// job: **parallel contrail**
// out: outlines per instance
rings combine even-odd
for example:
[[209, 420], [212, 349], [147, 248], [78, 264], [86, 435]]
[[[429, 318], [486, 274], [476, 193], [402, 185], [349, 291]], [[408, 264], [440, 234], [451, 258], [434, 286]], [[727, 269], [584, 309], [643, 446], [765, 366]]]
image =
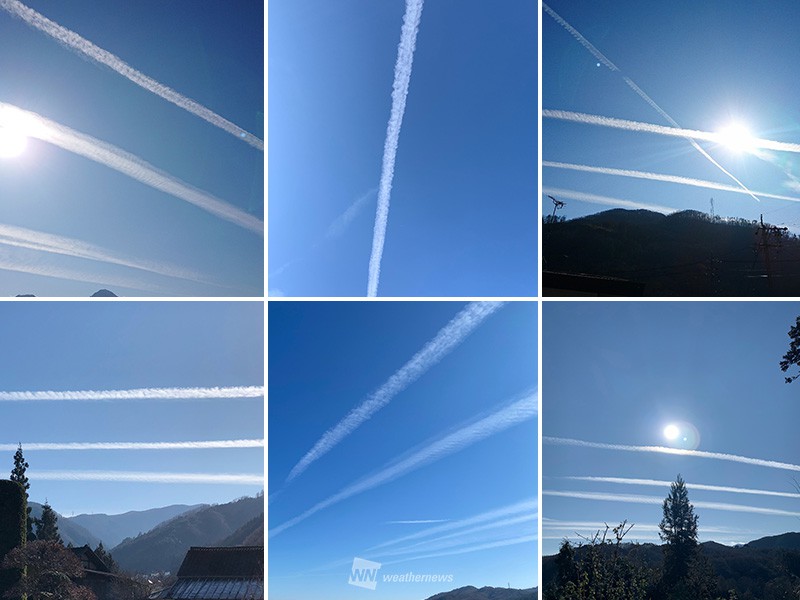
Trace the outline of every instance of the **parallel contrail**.
[[455, 555], [474, 552], [482, 550], [533, 542], [537, 540], [537, 535], [526, 535], [493, 542], [480, 544], [464, 548], [453, 550], [422, 555], [412, 557], [389, 562], [381, 563], [385, 565], [389, 565], [427, 558]]
[[[628, 77], [622, 74], [619, 68], [615, 65], [587, 40], [573, 27], [543, 2], [543, 9], [552, 17], [608, 68], [613, 72], [617, 72], [631, 89], [669, 123], [679, 129], [679, 124], [636, 84]], [[720, 170], [756, 201], [760, 201], [743, 183], [706, 152], [694, 139], [684, 136], [699, 153]]]
[[210, 473], [174, 473], [123, 471], [97, 471], [29, 470], [30, 477], [38, 480], [61, 481], [80, 481], [158, 483], [211, 484], [228, 484], [263, 485], [264, 477], [260, 474], [232, 474]]
[[257, 218], [155, 167], [135, 155], [102, 141], [45, 118], [33, 112], [24, 110], [12, 105], [0, 102], [0, 127], [6, 126], [22, 131], [25, 135], [45, 141], [114, 169], [153, 188], [190, 203], [216, 216], [263, 236], [264, 223]]
[[234, 386], [230, 387], [218, 387], [152, 388], [141, 388], [125, 390], [95, 390], [73, 391], [0, 391], [0, 401], [93, 401], [116, 400], [166, 400], [256, 398], [264, 396], [264, 388], [260, 386]]
[[[543, 495], [581, 499], [607, 501], [658, 505], [662, 505], [664, 501], [662, 497], [619, 494], [543, 490]], [[695, 507], [716, 510], [761, 514], [777, 516], [783, 516], [800, 517], [800, 512], [796, 512], [744, 505], [698, 501], [692, 503]]]
[[372, 297], [376, 296], [380, 275], [380, 265], [384, 246], [393, 176], [399, 136], [403, 118], [411, 73], [417, 33], [423, 8], [423, 0], [406, 0], [406, 6], [395, 68], [392, 96], [392, 104], [385, 142], [381, 176], [380, 180], [372, 249], [369, 266], [368, 296]]
[[547, 444], [576, 446], [580, 447], [635, 452], [667, 454], [713, 459], [791, 471], [800, 471], [800, 465], [776, 461], [753, 458], [732, 454], [656, 446], [641, 446], [601, 443], [565, 438], [542, 436], [542, 442]]
[[263, 151], [264, 145], [262, 140], [200, 104], [184, 96], [167, 86], [141, 73], [110, 52], [98, 47], [78, 34], [54, 22], [17, 0], [0, 0], [0, 8], [53, 38], [64, 45], [100, 64], [106, 66], [148, 91], [201, 118], [256, 148]]
[[270, 530], [269, 537], [274, 536], [297, 524], [323, 509], [356, 495], [392, 481], [421, 467], [462, 450], [475, 443], [534, 417], [538, 409], [538, 392], [532, 392], [494, 413], [441, 438], [407, 457], [394, 462], [377, 473], [352, 484], [297, 516]]
[[[642, 179], [670, 183], [743, 194], [748, 193], [739, 187], [694, 178], [633, 170], [592, 166], [579, 164], [550, 161], [542, 161], [542, 166], [547, 167], [608, 175]], [[759, 191], [753, 191], [756, 196], [796, 202], [800, 202], [800, 197], [773, 194]]]
[[[744, 494], [761, 495], [794, 498], [800, 498], [800, 493], [779, 492], [775, 491], [747, 488], [691, 483], [686, 482], [686, 487], [689, 489]], [[668, 488], [673, 482], [659, 480], [613, 477], [597, 476], [574, 476], [570, 477], [562, 477], [565, 479], [581, 481], [613, 483], [625, 485], [632, 485]]]
[[353, 409], [340, 421], [323, 435], [292, 469], [286, 481], [291, 481], [303, 472], [313, 463], [329, 451], [386, 405], [397, 395], [417, 380], [432, 367], [438, 363], [487, 318], [503, 306], [503, 302], [474, 302], [467, 305], [418, 352], [363, 402]]
[[543, 188], [542, 193], [547, 195], [558, 196], [585, 202], [610, 206], [649, 210], [666, 214], [674, 213], [678, 209], [659, 205], [644, 203], [622, 199], [559, 188]]
[[426, 524], [448, 522], [448, 519], [422, 519], [420, 520], [395, 520], [385, 522], [388, 524]]
[[[74, 450], [78, 451], [93, 450], [148, 450], [211, 449], [258, 448], [264, 447], [264, 440], [254, 439], [243, 439], [239, 440], [192, 441], [182, 442], [82, 442], [60, 443], [27, 443], [23, 444], [25, 451], [67, 451]], [[18, 446], [14, 444], [0, 444], [0, 451], [15, 451]]]

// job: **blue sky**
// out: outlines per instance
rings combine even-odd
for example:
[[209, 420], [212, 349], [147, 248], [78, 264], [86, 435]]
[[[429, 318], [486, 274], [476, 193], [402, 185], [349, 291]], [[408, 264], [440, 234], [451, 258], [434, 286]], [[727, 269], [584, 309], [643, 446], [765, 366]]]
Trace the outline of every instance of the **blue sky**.
[[[593, 302], [546, 303], [543, 308], [543, 481], [543, 553], [554, 554], [564, 536], [576, 541], [576, 532], [590, 535], [598, 523], [618, 524], [623, 518], [635, 524], [628, 541], [657, 541], [657, 526], [663, 516], [661, 504], [644, 504], [627, 500], [574, 497], [576, 493], [654, 497], [663, 502], [670, 486], [568, 479], [572, 477], [606, 477], [674, 481], [679, 472], [688, 484], [690, 501], [696, 504], [700, 539], [734, 544], [797, 529], [798, 498], [691, 488], [695, 484], [797, 494], [794, 471], [708, 458], [552, 444], [547, 438], [562, 438], [616, 445], [681, 447], [682, 441], [670, 442], [663, 433], [669, 423], [689, 423], [681, 426], [698, 450], [797, 464], [796, 426], [800, 412], [800, 387], [785, 384], [778, 363], [789, 346], [788, 330], [800, 312], [797, 302]], [[783, 515], [713, 509], [699, 503], [724, 503], [792, 513]], [[554, 491], [571, 495], [549, 495]]]
[[[121, 295], [222, 296], [262, 296], [264, 237], [95, 161], [32, 137], [25, 151], [15, 158], [0, 158], [0, 186], [4, 191], [0, 210], [0, 227], [9, 226], [28, 243], [40, 241], [42, 233], [60, 236], [57, 245], [66, 255], [0, 243], [0, 295], [87, 296], [103, 286]], [[214, 197], [249, 218], [264, 221], [264, 152], [97, 64], [0, 9], [0, 102], [31, 112], [129, 152], [185, 184]], [[188, 97], [262, 139], [264, 134], [263, 7], [259, 2], [204, 0], [122, 2], [115, 0], [99, 4], [82, 0], [62, 4], [30, 0], [26, 5], [116, 56], [146, 75]], [[96, 261], [79, 254], [80, 244], [90, 244]], [[109, 261], [125, 261], [128, 267]]]
[[[615, 72], [605, 66], [545, 11], [542, 16], [543, 62], [542, 87], [543, 109], [570, 111], [662, 125], [671, 124], [625, 82], [626, 76], [683, 128], [715, 133], [736, 120], [746, 126], [755, 137], [793, 143], [800, 141], [800, 112], [794, 99], [796, 95], [795, 57], [800, 47], [793, 25], [800, 16], [798, 3], [781, 0], [754, 9], [751, 3], [735, 0], [724, 3], [698, 3], [681, 0], [661, 5], [624, 0], [610, 4], [548, 0], [547, 5], [581, 34], [620, 70]], [[716, 215], [756, 219], [763, 213], [764, 220], [800, 231], [800, 203], [763, 197], [759, 192], [800, 198], [797, 185], [798, 155], [791, 152], [771, 152], [760, 157], [713, 142], [699, 142], [702, 148], [761, 199], [760, 203], [745, 194], [671, 183], [549, 167], [547, 162], [638, 171], [691, 178], [737, 186], [729, 177], [705, 158], [685, 139], [545, 118], [542, 123], [544, 167], [542, 173], [543, 190], [568, 203], [559, 214], [571, 219], [622, 205], [617, 202], [607, 206], [575, 199], [574, 193], [592, 194], [675, 210], [692, 209], [709, 213], [713, 196]], [[552, 213], [552, 202], [543, 194], [543, 213]]]
[[[455, 302], [282, 302], [269, 304], [269, 567], [270, 597], [387, 598], [423, 597], [466, 585], [532, 587], [537, 580], [536, 539], [505, 546], [509, 539], [535, 536], [537, 442], [535, 416], [508, 422], [501, 428], [435, 456], [431, 452], [441, 440], [452, 440], [474, 425], [480, 430], [497, 413], [507, 415], [509, 405], [536, 387], [537, 344], [536, 303], [512, 302], [487, 315], [454, 345], [422, 371], [379, 410], [288, 482], [291, 470], [321, 437], [395, 375], [457, 315], [475, 307]], [[380, 574], [453, 574], [452, 584], [379, 583], [375, 592], [347, 585], [354, 556], [382, 563]], [[413, 462], [423, 454], [431, 459], [392, 478], [380, 480], [389, 469]], [[527, 501], [532, 504], [488, 519], [460, 522]], [[295, 518], [337, 494], [342, 498], [287, 526]], [[420, 536], [400, 543], [397, 538], [416, 534]], [[366, 482], [359, 494], [349, 491]], [[423, 520], [437, 523], [396, 523]], [[499, 544], [479, 551], [477, 546]]]
[[[423, 8], [397, 155], [378, 295], [389, 296], [532, 296], [536, 291], [536, 44], [537, 28], [536, 5], [526, 0], [511, 0], [498, 7], [478, 0], [428, 2]], [[387, 2], [303, 0], [271, 3], [269, 15], [270, 165], [269, 288], [275, 295], [308, 296], [365, 296], [378, 188], [390, 109], [392, 84], [405, 7], [401, 0]], [[330, 226], [364, 195], [343, 226], [331, 233]]]
[[[4, 343], [0, 349], [0, 412], [3, 424], [0, 445], [21, 443], [29, 465], [30, 500], [42, 503], [47, 498], [55, 510], [68, 516], [86, 512], [116, 513], [181, 503], [222, 503], [263, 490], [263, 483], [170, 483], [39, 479], [36, 472], [109, 471], [165, 473], [264, 474], [263, 448], [138, 450], [31, 450], [32, 443], [107, 442], [173, 442], [263, 439], [264, 397], [183, 400], [11, 401], [1, 399], [6, 392], [43, 391], [128, 390], [144, 388], [197, 388], [263, 385], [263, 305], [259, 302], [90, 302], [8, 302], [0, 304]], [[14, 449], [1, 451], [8, 474], [12, 470]]]

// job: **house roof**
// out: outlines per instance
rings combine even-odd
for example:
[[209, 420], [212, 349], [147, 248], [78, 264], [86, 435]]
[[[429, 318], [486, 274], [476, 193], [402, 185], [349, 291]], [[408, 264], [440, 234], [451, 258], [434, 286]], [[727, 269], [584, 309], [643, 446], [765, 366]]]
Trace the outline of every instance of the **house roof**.
[[191, 547], [187, 553], [177, 575], [179, 579], [188, 577], [201, 578], [243, 578], [263, 581], [264, 573], [264, 546], [237, 546], [235, 547]]
[[73, 547], [69, 549], [80, 559], [85, 558], [89, 565], [87, 570], [89, 570], [97, 572], [110, 573], [110, 569], [105, 563], [91, 548], [88, 544], [81, 547]]
[[264, 583], [262, 579], [232, 578], [185, 578], [177, 581], [162, 598], [173, 600], [260, 600], [264, 598]]

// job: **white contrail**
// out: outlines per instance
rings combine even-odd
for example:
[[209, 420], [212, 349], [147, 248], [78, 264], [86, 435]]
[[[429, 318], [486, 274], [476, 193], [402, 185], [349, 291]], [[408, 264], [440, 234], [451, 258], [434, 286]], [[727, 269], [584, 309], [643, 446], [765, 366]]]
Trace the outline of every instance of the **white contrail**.
[[[566, 530], [575, 529], [587, 531], [593, 531], [602, 530], [606, 527], [606, 522], [592, 521], [565, 521], [543, 518], [542, 523], [543, 530]], [[703, 534], [715, 533], [744, 535], [745, 534], [758, 534], [762, 532], [750, 530], [746, 530], [720, 526], [702, 526], [700, 529]], [[634, 523], [634, 531], [655, 532], [661, 531], [658, 525], [644, 524]]]
[[4, 224], [0, 224], [0, 244], [102, 262], [128, 267], [174, 278], [178, 278], [206, 284], [211, 284], [199, 273], [168, 264], [139, 260], [118, 255], [98, 246], [71, 238]]
[[[718, 143], [725, 143], [725, 135], [718, 133], [664, 126], [655, 124], [570, 111], [543, 109], [541, 113], [543, 117], [611, 128], [662, 135], [666, 136], [687, 138]], [[800, 144], [789, 143], [756, 138], [747, 142], [756, 148], [795, 153], [800, 153]]]
[[138, 483], [174, 483], [197, 484], [227, 484], [264, 485], [264, 476], [260, 474], [183, 473], [144, 472], [130, 471], [98, 471], [32, 470], [28, 472], [32, 479], [38, 480], [61, 481], [133, 482]]
[[[542, 161], [542, 166], [546, 167], [617, 176], [642, 179], [697, 187], [749, 195], [746, 191], [738, 187], [705, 180], [672, 175], [624, 169], [620, 169], [550, 161]], [[796, 202], [800, 202], [800, 197], [773, 194], [759, 191], [753, 191], [756, 196]]]
[[423, 0], [406, 0], [406, 6], [395, 68], [392, 96], [392, 104], [385, 142], [374, 229], [373, 242], [369, 266], [368, 296], [372, 297], [376, 296], [380, 275], [380, 266], [385, 239], [392, 182], [399, 137], [406, 103], [412, 67], [415, 44], [423, 7]]
[[138, 71], [113, 54], [95, 45], [78, 34], [54, 22], [17, 0], [0, 0], [0, 8], [53, 38], [64, 45], [100, 64], [108, 67], [129, 80], [150, 92], [201, 118], [256, 148], [263, 151], [264, 145], [262, 140], [193, 100], [184, 96], [167, 86]]
[[[543, 495], [581, 499], [607, 501], [659, 505], [663, 504], [664, 498], [653, 496], [648, 496], [587, 492], [543, 490]], [[691, 503], [697, 508], [735, 512], [753, 513], [777, 516], [783, 516], [800, 517], [800, 512], [796, 512], [744, 505], [698, 501]]]
[[395, 520], [385, 522], [388, 524], [427, 524], [448, 522], [450, 519], [422, 519], [420, 520]]
[[487, 318], [503, 306], [503, 302], [473, 302], [466, 306], [419, 351], [363, 402], [353, 409], [340, 421], [323, 435], [292, 469], [286, 481], [291, 481], [365, 422], [432, 367], [439, 362]]
[[[572, 35], [600, 61], [613, 72], [617, 72], [631, 89], [669, 123], [679, 129], [679, 124], [648, 95], [628, 77], [622, 74], [621, 70], [608, 59], [573, 27], [543, 2], [543, 9]], [[743, 190], [757, 201], [759, 200], [742, 182], [726, 169], [690, 137], [686, 137], [690, 144], [704, 157], [738, 185]]]
[[0, 391], [0, 401], [95, 401], [118, 400], [167, 400], [212, 399], [256, 398], [264, 396], [264, 388], [260, 386], [233, 386], [229, 387], [203, 387], [165, 388], [142, 388], [123, 390], [48, 391]]
[[[794, 498], [800, 498], [800, 493], [781, 492], [749, 488], [744, 488], [692, 483], [686, 482], [687, 489], [694, 490], [716, 491], [723, 492], [743, 494], [761, 495]], [[573, 476], [571, 477], [563, 477], [563, 479], [594, 482], [600, 482], [613, 483], [625, 485], [633, 485], [668, 488], [673, 482], [660, 480], [595, 476]]]
[[477, 545], [459, 549], [422, 555], [402, 559], [395, 561], [381, 563], [384, 565], [388, 565], [428, 558], [455, 555], [474, 552], [482, 550], [533, 542], [537, 540], [537, 535], [527, 535]]
[[547, 188], [543, 188], [542, 193], [546, 195], [559, 196], [585, 202], [616, 207], [622, 207], [636, 210], [639, 209], [649, 210], [665, 214], [675, 213], [677, 209], [659, 205], [644, 203], [611, 197], [587, 193], [560, 188]]
[[297, 524], [321, 510], [346, 499], [394, 480], [419, 468], [462, 450], [481, 440], [532, 418], [537, 414], [538, 392], [533, 392], [490, 415], [462, 428], [435, 441], [404, 459], [397, 460], [377, 473], [352, 484], [325, 500], [318, 503], [301, 514], [270, 530], [269, 536], [272, 537]]
[[325, 239], [332, 239], [340, 236], [355, 218], [374, 196], [378, 188], [372, 188], [360, 196], [342, 213], [330, 224], [325, 234]]
[[0, 102], [0, 127], [8, 127], [22, 132], [27, 136], [42, 140], [97, 162], [120, 172], [153, 188], [190, 203], [220, 218], [261, 235], [264, 231], [264, 225], [261, 220], [157, 168], [138, 157], [112, 145], [45, 118], [33, 112], [24, 110], [12, 105]]
[[[23, 443], [24, 451], [67, 451], [74, 450], [78, 451], [93, 450], [154, 450], [207, 449], [260, 448], [264, 446], [264, 440], [254, 439], [243, 439], [239, 440], [192, 441], [182, 442], [80, 442], [58, 443]], [[18, 444], [0, 444], [0, 451], [13, 451], [17, 449]]]
[[542, 442], [548, 444], [576, 446], [580, 447], [623, 451], [668, 454], [713, 459], [791, 471], [800, 471], [800, 465], [776, 461], [753, 458], [732, 454], [656, 446], [641, 446], [601, 443], [565, 438], [542, 436]]
[[415, 533], [392, 539], [367, 549], [368, 552], [384, 547], [449, 531], [515, 515], [534, 512], [537, 508], [537, 503], [536, 499], [529, 499], [524, 501], [519, 502], [456, 521], [451, 522], [447, 524], [426, 529]]

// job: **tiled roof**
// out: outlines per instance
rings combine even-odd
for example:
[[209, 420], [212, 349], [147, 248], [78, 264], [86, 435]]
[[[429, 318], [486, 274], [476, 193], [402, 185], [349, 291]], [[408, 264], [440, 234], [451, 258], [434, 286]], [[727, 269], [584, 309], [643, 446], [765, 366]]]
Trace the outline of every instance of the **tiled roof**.
[[263, 580], [264, 570], [264, 546], [238, 546], [234, 547], [190, 547], [177, 574], [178, 578], [192, 577], [203, 578], [241, 578]]
[[167, 595], [161, 597], [173, 600], [262, 600], [264, 596], [264, 586], [263, 579], [225, 578], [187, 578], [178, 580], [172, 587]]

